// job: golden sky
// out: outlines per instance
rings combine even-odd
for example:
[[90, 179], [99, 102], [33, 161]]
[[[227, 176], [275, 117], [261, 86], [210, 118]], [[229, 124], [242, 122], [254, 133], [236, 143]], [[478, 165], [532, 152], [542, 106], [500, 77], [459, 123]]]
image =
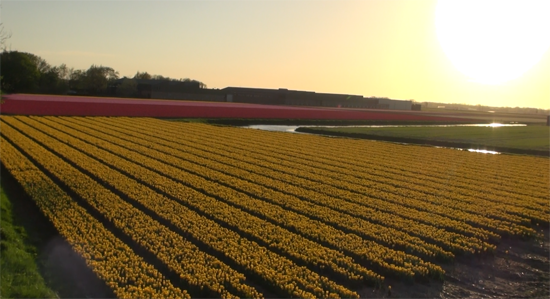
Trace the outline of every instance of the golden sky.
[[[190, 78], [202, 81], [210, 88], [233, 86], [268, 88], [283, 88], [321, 92], [342, 93], [436, 102], [477, 104], [495, 106], [550, 108], [550, 52], [545, 45], [550, 46], [550, 23], [543, 21], [532, 23], [541, 15], [550, 15], [550, 1], [528, 2], [523, 10], [524, 1], [501, 5], [501, 1], [484, 6], [476, 4], [484, 1], [468, 2], [467, 10], [457, 12], [454, 16], [445, 16], [442, 20], [454, 20], [444, 35], [448, 37], [445, 52], [436, 29], [436, 1], [423, 0], [291, 1], [258, 1], [2, 1], [2, 23], [12, 36], [8, 42], [12, 49], [39, 55], [53, 65], [64, 63], [77, 69], [87, 69], [93, 64], [112, 67], [123, 76], [132, 77], [138, 70], [176, 78]], [[516, 78], [500, 84], [487, 84], [460, 71], [466, 65], [476, 68], [473, 75], [483, 72], [475, 67], [491, 62], [492, 66], [483, 78], [490, 81], [504, 73], [513, 66], [521, 69], [520, 62], [534, 56], [538, 62]], [[470, 27], [470, 32], [463, 36], [453, 31]], [[489, 47], [498, 36], [501, 43], [496, 50]]]

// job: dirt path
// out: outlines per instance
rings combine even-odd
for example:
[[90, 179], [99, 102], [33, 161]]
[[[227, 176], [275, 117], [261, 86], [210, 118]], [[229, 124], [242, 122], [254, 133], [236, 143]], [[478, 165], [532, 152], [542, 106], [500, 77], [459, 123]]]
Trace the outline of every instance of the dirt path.
[[550, 248], [549, 231], [547, 227], [544, 231], [544, 240], [533, 240], [527, 241], [516, 239], [505, 239], [501, 241], [494, 256], [467, 258], [458, 258], [456, 262], [444, 267], [446, 273], [444, 282], [417, 283], [413, 284], [396, 281], [386, 281], [392, 287], [391, 292], [370, 289], [365, 289], [360, 292], [361, 297], [372, 298], [550, 298]]

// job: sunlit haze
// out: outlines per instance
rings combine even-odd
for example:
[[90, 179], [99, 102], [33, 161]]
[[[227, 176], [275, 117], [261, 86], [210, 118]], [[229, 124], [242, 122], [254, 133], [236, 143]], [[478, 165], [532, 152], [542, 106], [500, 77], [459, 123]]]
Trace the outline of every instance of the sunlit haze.
[[451, 61], [462, 72], [476, 81], [485, 84], [498, 84], [518, 78], [540, 61], [545, 52], [550, 48], [550, 1], [504, 1], [500, 0], [468, 1], [440, 0], [436, 9], [436, 28], [441, 45]]
[[[441, 8], [436, 22], [437, 1], [385, 1], [257, 1], [2, 1], [2, 23], [11, 36], [7, 43], [10, 49], [39, 55], [52, 65], [66, 64], [77, 69], [87, 69], [93, 64], [112, 67], [122, 76], [132, 77], [138, 71], [178, 78], [191, 78], [203, 82], [210, 88], [223, 88], [229, 86], [290, 89], [384, 97], [407, 100], [499, 106], [550, 108], [550, 26], [539, 16], [550, 16], [550, 6], [526, 1], [509, 3], [476, 1], [461, 7], [478, 12], [477, 18], [463, 16], [467, 13], [457, 8], [455, 16]], [[482, 19], [499, 26], [481, 28]]]

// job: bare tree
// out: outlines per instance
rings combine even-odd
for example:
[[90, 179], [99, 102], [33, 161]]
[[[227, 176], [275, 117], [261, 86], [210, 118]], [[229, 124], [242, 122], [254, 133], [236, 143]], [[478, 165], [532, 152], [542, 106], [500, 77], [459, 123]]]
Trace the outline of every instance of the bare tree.
[[[6, 41], [11, 37], [11, 33], [6, 32], [4, 26], [4, 24], [0, 22], [0, 50], [5, 51], [7, 50]], [[0, 12], [1, 10], [1, 5], [0, 7]]]

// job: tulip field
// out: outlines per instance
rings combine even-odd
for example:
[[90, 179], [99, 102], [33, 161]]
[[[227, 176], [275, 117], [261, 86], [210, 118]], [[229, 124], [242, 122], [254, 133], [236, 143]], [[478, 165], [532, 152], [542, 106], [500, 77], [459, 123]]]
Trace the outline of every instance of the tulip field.
[[12, 94], [2, 96], [1, 112], [5, 114], [14, 114], [54, 116], [122, 116], [145, 117], [178, 118], [220, 118], [233, 119], [237, 118], [252, 119], [345, 120], [382, 121], [469, 122], [473, 120], [460, 117], [424, 115], [413, 111], [350, 109], [342, 109], [334, 107], [313, 107], [251, 104], [247, 103], [193, 101], [175, 100], [143, 99], [96, 97], [23, 94]]
[[16, 116], [1, 115], [0, 120], [1, 162], [58, 231], [100, 279], [120, 298], [261, 298], [274, 296], [284, 298], [359, 298], [363, 287], [385, 289], [389, 279], [419, 283], [445, 280], [445, 266], [462, 257], [492, 256], [503, 238], [536, 239], [541, 237], [540, 227], [549, 225], [550, 166], [548, 158], [514, 155], [488, 155], [457, 150], [369, 141], [274, 132], [136, 117]]

